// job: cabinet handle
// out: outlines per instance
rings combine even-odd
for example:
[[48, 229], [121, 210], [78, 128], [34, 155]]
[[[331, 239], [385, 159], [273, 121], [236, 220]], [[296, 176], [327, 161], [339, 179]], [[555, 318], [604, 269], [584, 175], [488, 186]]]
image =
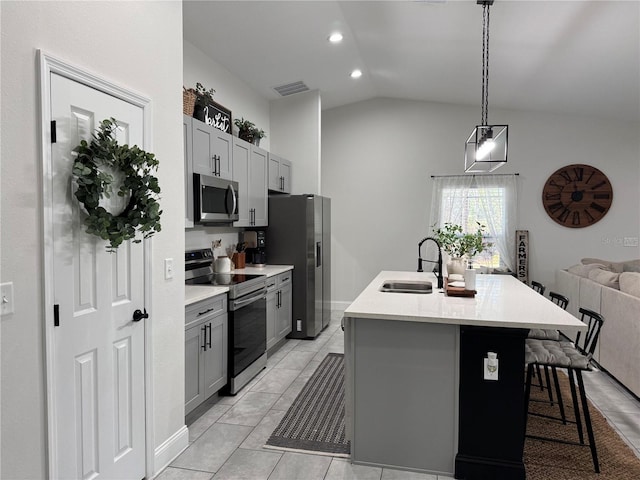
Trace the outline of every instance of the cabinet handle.
[[207, 333], [206, 325], [202, 327], [201, 330], [203, 333], [203, 342], [201, 346], [201, 349], [205, 351], [206, 353], [207, 347], [206, 341]]
[[205, 314], [214, 310], [214, 308], [210, 308], [208, 309], [203, 312], [199, 312], [198, 315], [198, 316], [205, 315]]
[[212, 175], [215, 176], [216, 176], [216, 155], [214, 155], [211, 157], [213, 164]]
[[285, 179], [283, 175], [281, 178], [282, 185], [281, 189], [284, 190], [285, 188]]
[[216, 164], [216, 166], [217, 176], [221, 176], [221, 159], [220, 155], [217, 155]]
[[276, 293], [278, 293], [277, 308], [281, 308], [282, 304], [282, 291], [280, 290]]
[[208, 337], [207, 346], [210, 350], [212, 347], [212, 324], [210, 323], [208, 323], [206, 327], [207, 327], [209, 334], [208, 332]]

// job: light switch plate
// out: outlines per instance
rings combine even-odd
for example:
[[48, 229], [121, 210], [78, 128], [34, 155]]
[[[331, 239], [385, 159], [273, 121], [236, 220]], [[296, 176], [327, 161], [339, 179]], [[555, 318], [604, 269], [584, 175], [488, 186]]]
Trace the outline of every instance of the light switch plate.
[[168, 258], [164, 260], [165, 274], [165, 279], [167, 280], [172, 279], [174, 274], [173, 267], [173, 258]]
[[0, 315], [6, 315], [14, 313], [13, 282], [8, 282], [6, 283], [0, 284]]

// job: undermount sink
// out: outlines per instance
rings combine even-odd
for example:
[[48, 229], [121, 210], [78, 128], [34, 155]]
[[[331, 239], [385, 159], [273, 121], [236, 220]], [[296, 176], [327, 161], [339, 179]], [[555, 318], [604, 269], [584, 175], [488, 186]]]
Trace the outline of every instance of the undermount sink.
[[392, 280], [384, 282], [380, 289], [381, 292], [399, 293], [406, 293], [425, 294], [432, 293], [432, 283], [428, 281]]

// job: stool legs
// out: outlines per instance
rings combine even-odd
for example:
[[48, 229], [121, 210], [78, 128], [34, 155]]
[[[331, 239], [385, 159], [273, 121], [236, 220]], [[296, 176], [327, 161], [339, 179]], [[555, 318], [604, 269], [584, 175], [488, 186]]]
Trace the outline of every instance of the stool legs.
[[581, 370], [577, 370], [576, 375], [578, 382], [579, 389], [582, 402], [583, 413], [585, 417], [585, 421], [589, 442], [594, 468], [596, 473], [600, 473], [595, 441], [593, 431], [588, 404], [585, 392], [582, 374]]

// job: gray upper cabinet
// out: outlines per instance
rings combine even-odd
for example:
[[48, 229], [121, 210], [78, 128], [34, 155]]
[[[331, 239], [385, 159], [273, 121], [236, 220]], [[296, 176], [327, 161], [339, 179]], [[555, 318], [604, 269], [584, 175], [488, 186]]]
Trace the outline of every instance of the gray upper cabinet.
[[268, 174], [269, 182], [268, 187], [270, 191], [284, 193], [291, 193], [291, 162], [279, 156], [269, 153], [269, 161]]
[[192, 119], [192, 157], [193, 173], [196, 173], [228, 179], [232, 179], [232, 141], [233, 137], [229, 134], [221, 131], [196, 119]]
[[239, 191], [238, 202], [239, 220], [233, 223], [237, 227], [252, 227], [257, 226], [262, 227], [268, 225], [268, 199], [267, 190], [268, 152], [233, 136], [233, 180], [237, 182]]
[[192, 117], [183, 115], [183, 120], [184, 162], [184, 172], [185, 176], [184, 180], [185, 184], [185, 228], [192, 228], [194, 225], [194, 216], [193, 189], [192, 172], [193, 174], [192, 163]]

